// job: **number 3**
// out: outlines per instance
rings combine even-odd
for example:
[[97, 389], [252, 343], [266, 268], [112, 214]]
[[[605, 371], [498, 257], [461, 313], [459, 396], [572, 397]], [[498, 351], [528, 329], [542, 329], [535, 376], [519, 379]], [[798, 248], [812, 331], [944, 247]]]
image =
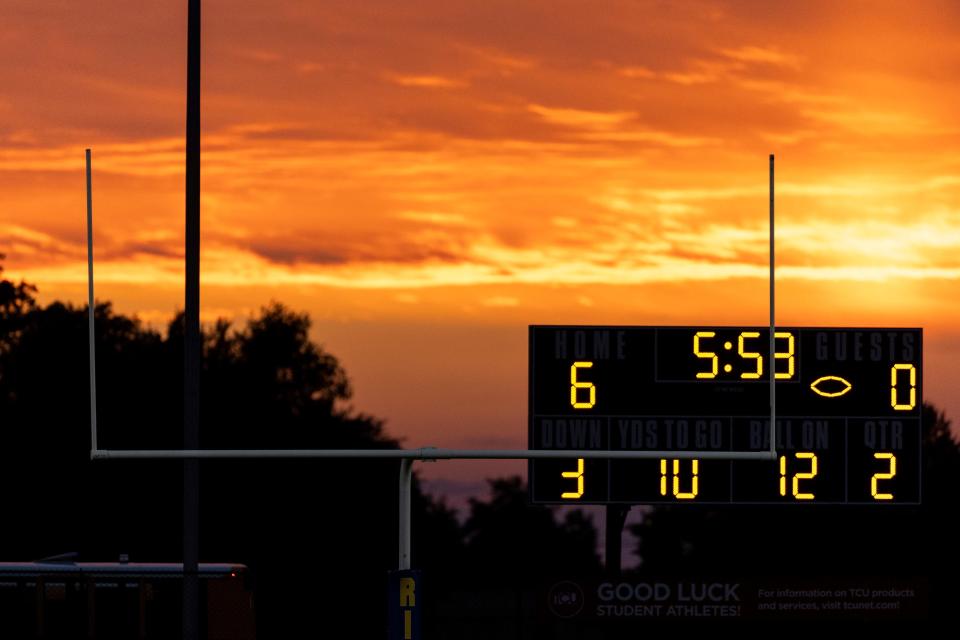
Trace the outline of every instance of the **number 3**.
[[579, 499], [584, 493], [584, 458], [577, 458], [577, 471], [565, 471], [560, 474], [564, 478], [577, 479], [577, 490], [574, 492], [565, 492], [561, 493], [561, 499]]

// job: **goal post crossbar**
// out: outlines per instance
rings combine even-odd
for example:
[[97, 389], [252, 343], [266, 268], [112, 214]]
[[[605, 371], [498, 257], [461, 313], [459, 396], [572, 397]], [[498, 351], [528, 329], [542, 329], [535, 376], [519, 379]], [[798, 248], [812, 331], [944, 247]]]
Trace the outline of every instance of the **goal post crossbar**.
[[573, 458], [596, 459], [657, 459], [661, 458], [731, 460], [775, 460], [775, 453], [768, 450], [757, 451], [641, 450], [535, 450], [523, 449], [515, 450], [453, 449], [430, 447], [412, 449], [248, 449], [148, 450], [120, 450], [100, 449], [91, 451], [91, 459], [97, 460], [110, 459], [256, 459], [289, 458], [320, 459], [324, 458], [424, 460], [429, 461], [455, 459], [569, 459]]
[[[677, 459], [776, 460], [776, 402], [774, 366], [769, 366], [769, 381], [770, 395], [769, 449], [764, 451], [748, 451], [580, 450], [515, 450], [445, 449], [430, 447], [403, 450], [389, 449], [262, 449], [240, 450], [227, 449], [139, 450], [99, 449], [98, 444], [96, 403], [96, 374], [94, 328], [94, 309], [92, 184], [91, 149], [86, 149], [88, 300], [90, 392], [90, 410], [91, 460], [120, 459], [172, 459], [195, 460], [201, 459], [338, 458], [394, 459], [409, 460], [468, 459], [536, 459], [559, 458], [620, 459], [652, 459], [669, 457]], [[770, 315], [769, 362], [774, 363], [775, 312], [774, 205], [774, 155], [769, 156], [769, 309]]]

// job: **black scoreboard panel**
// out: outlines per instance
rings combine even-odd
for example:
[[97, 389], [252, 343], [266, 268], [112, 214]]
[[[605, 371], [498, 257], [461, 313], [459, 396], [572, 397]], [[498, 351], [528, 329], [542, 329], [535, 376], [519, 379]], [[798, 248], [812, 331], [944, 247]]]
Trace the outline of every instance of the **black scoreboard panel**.
[[[918, 504], [920, 500], [920, 420], [922, 404], [922, 330], [901, 328], [846, 328], [776, 327], [773, 361], [776, 389], [776, 461], [661, 458], [626, 460], [581, 458], [529, 460], [530, 497], [534, 503], [640, 504], [651, 503]], [[529, 449], [567, 450], [769, 451], [769, 327], [530, 326], [529, 341]]]

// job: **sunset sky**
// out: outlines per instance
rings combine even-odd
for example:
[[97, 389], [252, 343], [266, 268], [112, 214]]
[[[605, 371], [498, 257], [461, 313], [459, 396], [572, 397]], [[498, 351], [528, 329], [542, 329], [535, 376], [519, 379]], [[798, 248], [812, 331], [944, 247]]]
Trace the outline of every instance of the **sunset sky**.
[[[925, 396], [960, 421], [957, 364], [960, 354], [960, 93], [960, 5], [954, 2], [604, 2], [207, 0], [203, 10], [202, 319], [243, 318], [273, 298], [312, 315], [315, 339], [340, 358], [356, 385], [355, 407], [386, 419], [389, 431], [409, 446], [526, 447], [526, 326], [533, 323], [762, 324], [767, 320], [767, 158], [777, 154], [777, 322], [796, 325], [921, 326], [925, 331]], [[183, 214], [186, 29], [186, 1], [98, 2], [4, 0], [0, 15], [0, 247], [6, 277], [37, 283], [42, 301], [86, 301], [84, 147], [93, 148], [97, 297], [160, 328], [183, 303]], [[525, 470], [521, 462], [440, 462], [419, 465], [431, 487], [456, 501], [478, 492], [483, 476]]]

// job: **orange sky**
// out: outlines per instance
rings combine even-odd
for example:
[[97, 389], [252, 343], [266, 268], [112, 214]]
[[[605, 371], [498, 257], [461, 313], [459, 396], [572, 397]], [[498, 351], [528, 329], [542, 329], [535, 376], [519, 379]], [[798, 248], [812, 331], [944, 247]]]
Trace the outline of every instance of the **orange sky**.
[[[409, 445], [525, 447], [526, 327], [529, 323], [760, 324], [766, 322], [767, 154], [777, 153], [778, 323], [925, 327], [926, 396], [960, 419], [960, 398], [953, 369], [960, 356], [960, 128], [956, 123], [960, 97], [960, 7], [956, 3], [766, 2], [343, 2], [207, 0], [204, 4], [202, 270], [204, 318], [242, 316], [274, 297], [313, 315], [316, 338], [341, 359], [356, 383], [356, 407], [387, 418], [389, 428]], [[182, 304], [183, 152], [186, 2], [45, 2], [6, 0], [0, 28], [0, 243], [7, 276], [37, 283], [43, 299], [85, 300], [83, 148], [93, 147], [98, 297], [160, 325]], [[449, 488], [522, 463], [426, 464], [424, 474]]]

